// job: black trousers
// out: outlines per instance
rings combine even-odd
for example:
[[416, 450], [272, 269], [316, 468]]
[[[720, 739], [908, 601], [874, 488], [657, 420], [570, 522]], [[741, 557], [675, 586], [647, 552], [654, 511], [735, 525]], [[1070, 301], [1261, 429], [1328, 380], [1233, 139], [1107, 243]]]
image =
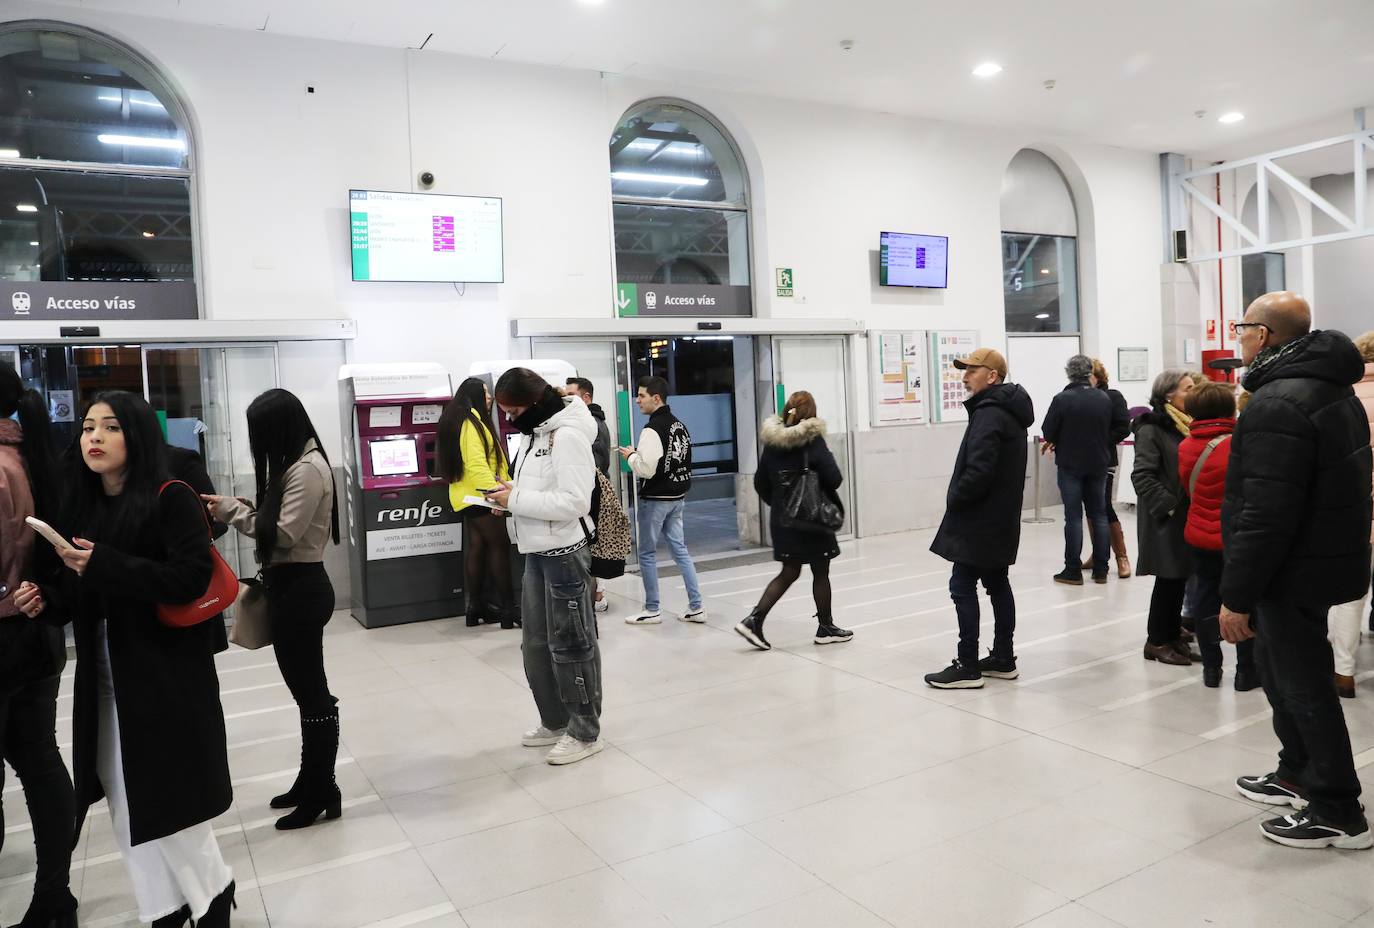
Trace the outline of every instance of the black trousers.
[[320, 717], [330, 714], [337, 703], [329, 691], [323, 658], [323, 632], [334, 611], [334, 590], [322, 563], [307, 564], [285, 564], [268, 567], [264, 573], [274, 651], [280, 671], [303, 717]]
[[[1220, 644], [1219, 613], [1222, 605], [1220, 592], [1224, 566], [1222, 551], [1202, 549], [1189, 545], [1196, 595], [1196, 610], [1194, 618], [1198, 646], [1205, 666], [1222, 667], [1223, 656]], [[1236, 643], [1236, 667], [1249, 673], [1254, 671], [1254, 639]]]
[[1265, 694], [1274, 712], [1273, 727], [1281, 743], [1277, 776], [1305, 788], [1313, 814], [1338, 823], [1348, 823], [1362, 815], [1359, 800], [1361, 785], [1354, 766], [1351, 743], [1340, 700], [1333, 683], [1334, 659], [1328, 639], [1327, 608], [1273, 603], [1259, 603], [1250, 619], [1256, 632], [1255, 656]]
[[1160, 645], [1179, 639], [1181, 630], [1181, 614], [1187, 582], [1187, 578], [1174, 578], [1156, 577], [1152, 591], [1148, 617], [1147, 631], [1149, 644]]
[[1013, 640], [1016, 622], [1016, 610], [1014, 596], [1009, 581], [1009, 567], [994, 568], [954, 563], [949, 586], [959, 625], [959, 639], [957, 655], [961, 664], [967, 667], [977, 667], [979, 659], [979, 645], [981, 618], [976, 584], [981, 581], [990, 598], [994, 614], [994, 638], [991, 653], [995, 658], [1014, 659]]
[[[37, 681], [0, 689], [0, 752], [17, 773], [23, 788], [32, 826], [37, 862], [34, 898], [61, 896], [68, 891], [75, 816], [73, 784], [56, 742], [56, 707], [60, 678], [54, 675]], [[0, 846], [4, 841], [3, 809], [0, 808]], [[4, 767], [0, 764], [0, 787], [4, 786]]]

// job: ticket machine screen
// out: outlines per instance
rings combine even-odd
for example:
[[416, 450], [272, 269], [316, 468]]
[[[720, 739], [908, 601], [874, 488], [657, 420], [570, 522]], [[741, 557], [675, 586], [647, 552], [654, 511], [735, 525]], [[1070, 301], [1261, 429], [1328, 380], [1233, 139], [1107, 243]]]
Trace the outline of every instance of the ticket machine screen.
[[420, 469], [415, 438], [410, 438], [399, 439], [375, 440], [369, 443], [373, 475], [379, 477], [417, 474]]

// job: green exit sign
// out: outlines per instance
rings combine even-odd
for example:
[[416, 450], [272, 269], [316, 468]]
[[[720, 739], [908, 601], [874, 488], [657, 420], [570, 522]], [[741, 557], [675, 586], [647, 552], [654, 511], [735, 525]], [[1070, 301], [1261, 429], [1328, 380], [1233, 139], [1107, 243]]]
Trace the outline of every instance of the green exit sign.
[[791, 268], [780, 268], [775, 268], [776, 286], [776, 292], [778, 297], [783, 298], [790, 298], [794, 296], [793, 271]]

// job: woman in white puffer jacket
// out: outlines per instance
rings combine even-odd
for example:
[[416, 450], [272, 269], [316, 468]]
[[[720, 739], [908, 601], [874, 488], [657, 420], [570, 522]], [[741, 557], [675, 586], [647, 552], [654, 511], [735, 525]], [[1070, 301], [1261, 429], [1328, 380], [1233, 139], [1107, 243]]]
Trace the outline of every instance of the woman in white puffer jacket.
[[524, 668], [540, 717], [540, 725], [522, 737], [525, 746], [553, 746], [546, 760], [555, 765], [573, 763], [600, 752], [601, 662], [591, 598], [590, 549], [594, 526], [590, 511], [596, 468], [591, 446], [597, 435], [596, 422], [578, 397], [564, 397], [534, 371], [516, 367], [502, 375], [493, 391], [497, 405], [523, 436], [511, 468], [512, 478], [487, 494], [488, 500], [512, 516], [512, 537], [525, 558], [522, 594], [522, 649]]

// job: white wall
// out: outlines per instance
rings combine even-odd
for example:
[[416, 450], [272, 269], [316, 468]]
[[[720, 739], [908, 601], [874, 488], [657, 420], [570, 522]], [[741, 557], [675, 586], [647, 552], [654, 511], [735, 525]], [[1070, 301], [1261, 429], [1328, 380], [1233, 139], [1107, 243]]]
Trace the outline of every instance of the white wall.
[[[626, 108], [650, 96], [681, 96], [713, 112], [740, 144], [751, 176], [755, 301], [760, 316], [860, 318], [871, 328], [978, 328], [985, 343], [1003, 347], [999, 201], [1005, 169], [1018, 150], [1034, 147], [1056, 160], [1077, 203], [1084, 349], [1113, 363], [1117, 346], [1145, 346], [1160, 358], [1159, 180], [1157, 155], [1044, 137], [1030, 130], [973, 128], [837, 107], [477, 59], [197, 27], [15, 0], [5, 8], [9, 18], [57, 16], [115, 35], [152, 59], [179, 89], [195, 121], [205, 314], [215, 318], [352, 317], [359, 326], [352, 361], [438, 360], [460, 374], [476, 359], [510, 356], [509, 320], [519, 317], [610, 316], [613, 285], [607, 139]], [[505, 197], [506, 284], [489, 285], [386, 284], [350, 282], [346, 198], [349, 187], [411, 190], [420, 170], [434, 171], [437, 191]], [[939, 234], [950, 237], [950, 287], [943, 291], [909, 291], [876, 286], [876, 249], [882, 228]], [[790, 266], [796, 274], [794, 299], [775, 299], [770, 288], [774, 266]], [[867, 426], [867, 351], [857, 351], [859, 394], [852, 403]]]

